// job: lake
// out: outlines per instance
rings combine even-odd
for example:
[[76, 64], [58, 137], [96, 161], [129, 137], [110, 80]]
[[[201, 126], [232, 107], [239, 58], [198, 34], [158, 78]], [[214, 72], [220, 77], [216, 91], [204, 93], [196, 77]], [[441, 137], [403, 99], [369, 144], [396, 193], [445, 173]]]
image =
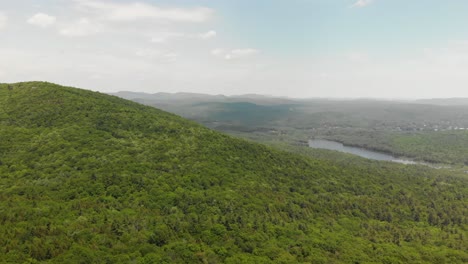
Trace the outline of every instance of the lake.
[[357, 155], [361, 157], [374, 160], [387, 161], [395, 162], [405, 164], [421, 164], [423, 163], [416, 162], [408, 159], [404, 159], [388, 154], [374, 151], [358, 147], [345, 146], [341, 143], [328, 140], [314, 139], [308, 141], [309, 147], [313, 148], [333, 150], [351, 154]]

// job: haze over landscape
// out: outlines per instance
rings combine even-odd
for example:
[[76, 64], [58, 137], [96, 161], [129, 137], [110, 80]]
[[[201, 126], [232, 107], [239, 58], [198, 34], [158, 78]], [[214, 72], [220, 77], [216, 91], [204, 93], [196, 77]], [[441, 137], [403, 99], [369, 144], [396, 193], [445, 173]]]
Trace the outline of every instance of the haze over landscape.
[[467, 1], [341, 0], [293, 0], [289, 1], [211, 0], [190, 1], [186, 0], [169, 1], [75, 0], [22, 0], [18, 1], [3, 1], [0, 5], [0, 56], [3, 62], [0, 66], [0, 79], [6, 83], [27, 80], [43, 80], [107, 92], [126, 90], [152, 93], [159, 92], [193, 92], [213, 94], [262, 94], [295, 97], [351, 97], [402, 98], [468, 97], [468, 90], [465, 85], [468, 81], [468, 34], [466, 30], [468, 6]]
[[419, 0], [88, 0], [0, 1], [0, 264], [30, 263], [135, 264], [165, 263], [236, 264], [304, 263], [323, 264], [399, 264], [414, 263], [457, 264], [468, 263], [468, 35], [468, 2], [464, 0], [445, 1]]

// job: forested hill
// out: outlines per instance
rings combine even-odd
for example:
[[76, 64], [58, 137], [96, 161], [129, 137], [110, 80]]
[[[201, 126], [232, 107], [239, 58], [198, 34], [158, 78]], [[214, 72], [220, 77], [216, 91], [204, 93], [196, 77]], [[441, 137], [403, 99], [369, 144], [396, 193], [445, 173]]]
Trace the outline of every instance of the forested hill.
[[275, 150], [218, 133], [171, 114], [112, 96], [47, 83], [0, 84], [0, 263], [463, 263], [468, 261], [466, 249], [468, 183], [466, 179], [426, 168], [362, 161], [335, 163], [326, 159], [314, 159]]

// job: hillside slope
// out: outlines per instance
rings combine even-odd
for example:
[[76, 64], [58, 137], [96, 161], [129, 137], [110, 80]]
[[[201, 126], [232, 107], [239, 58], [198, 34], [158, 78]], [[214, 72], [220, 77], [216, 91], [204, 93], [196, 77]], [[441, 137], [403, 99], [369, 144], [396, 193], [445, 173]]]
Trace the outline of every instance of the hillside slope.
[[468, 261], [466, 250], [467, 214], [466, 201], [468, 180], [425, 168], [370, 162], [335, 163], [282, 152], [221, 134], [171, 114], [108, 95], [46, 83], [0, 84], [0, 238], [0, 263], [297, 263], [462, 263]]

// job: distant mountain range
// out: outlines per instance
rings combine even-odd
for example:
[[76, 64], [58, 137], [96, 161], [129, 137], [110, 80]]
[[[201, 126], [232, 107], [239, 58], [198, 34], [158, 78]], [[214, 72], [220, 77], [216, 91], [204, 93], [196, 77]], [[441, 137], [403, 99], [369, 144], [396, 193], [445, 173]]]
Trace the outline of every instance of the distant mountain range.
[[298, 100], [281, 97], [274, 97], [255, 94], [250, 94], [230, 96], [220, 95], [214, 95], [194, 93], [153, 93], [155, 94], [127, 91], [123, 91], [115, 93], [109, 93], [122, 98], [139, 102], [145, 102], [149, 101], [162, 103], [172, 101], [179, 103], [215, 102], [248, 102], [258, 104], [283, 104], [298, 103]]
[[194, 103], [195, 102], [249, 102], [259, 104], [289, 104], [309, 102], [320, 101], [329, 101], [334, 102], [339, 101], [350, 102], [373, 102], [377, 101], [390, 102], [394, 102], [437, 105], [440, 106], [468, 106], [468, 98], [445, 98], [423, 99], [410, 100], [388, 99], [356, 98], [297, 98], [279, 97], [255, 94], [249, 94], [228, 96], [222, 95], [215, 95], [196, 93], [187, 93], [183, 92], [175, 93], [170, 93], [160, 92], [151, 94], [151, 93], [124, 91], [109, 94], [126, 99], [136, 101], [146, 101], [150, 100], [154, 102], [158, 101], [161, 102], [178, 101], [179, 103], [188, 102]]
[[414, 102], [419, 103], [436, 105], [445, 106], [468, 106], [468, 98], [444, 98], [436, 99], [438, 98], [434, 99], [422, 99], [414, 101]]

